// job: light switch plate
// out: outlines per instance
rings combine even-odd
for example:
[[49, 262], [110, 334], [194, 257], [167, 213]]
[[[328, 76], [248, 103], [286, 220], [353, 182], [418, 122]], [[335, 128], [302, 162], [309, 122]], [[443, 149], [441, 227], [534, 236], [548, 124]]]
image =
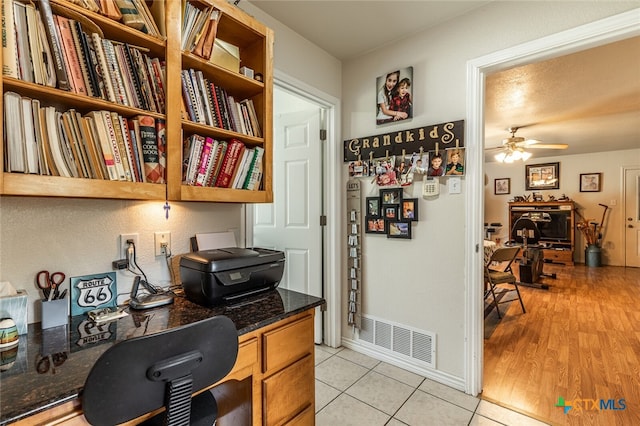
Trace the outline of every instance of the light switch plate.
[[449, 177], [448, 180], [448, 184], [449, 194], [460, 194], [461, 192], [461, 179], [458, 177]]

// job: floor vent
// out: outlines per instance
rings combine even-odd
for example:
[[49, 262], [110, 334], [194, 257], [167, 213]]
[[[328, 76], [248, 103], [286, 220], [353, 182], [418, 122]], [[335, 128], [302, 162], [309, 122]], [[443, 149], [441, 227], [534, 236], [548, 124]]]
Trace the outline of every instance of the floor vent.
[[416, 329], [399, 324], [369, 316], [362, 316], [362, 326], [360, 330], [358, 340], [369, 343], [378, 349], [388, 353], [424, 363], [431, 368], [435, 368], [435, 358], [436, 348], [435, 333]]

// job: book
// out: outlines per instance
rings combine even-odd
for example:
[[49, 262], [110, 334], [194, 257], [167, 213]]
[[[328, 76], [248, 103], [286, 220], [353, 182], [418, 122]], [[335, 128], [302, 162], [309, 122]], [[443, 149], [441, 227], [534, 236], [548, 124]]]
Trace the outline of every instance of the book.
[[241, 186], [242, 189], [248, 189], [249, 182], [251, 178], [251, 175], [255, 166], [256, 166], [256, 162], [259, 155], [259, 149], [257, 148], [263, 149], [260, 147], [256, 147], [253, 149], [253, 153], [252, 157], [249, 162], [244, 178], [243, 182]]
[[134, 181], [133, 176], [132, 165], [132, 152], [126, 144], [125, 139], [123, 134], [120, 120], [120, 116], [114, 112], [109, 113], [113, 129], [113, 131], [117, 142], [118, 150], [120, 154], [125, 175], [125, 181]]
[[90, 164], [91, 176], [94, 179], [105, 179], [104, 161], [100, 154], [89, 125], [87, 119], [81, 116], [80, 112], [74, 111], [75, 121], [77, 124], [83, 145], [88, 158], [88, 163]]
[[63, 160], [71, 177], [77, 178], [79, 176], [79, 172], [71, 145], [70, 136], [65, 129], [62, 114], [62, 112], [56, 111], [55, 116], [56, 116], [55, 120], [56, 130], [58, 134], [58, 139]]
[[139, 12], [134, 3], [130, 0], [115, 0], [115, 2], [120, 11], [122, 15], [122, 22], [127, 26], [139, 30], [144, 30], [146, 26], [145, 21]]
[[210, 164], [210, 159], [211, 151], [213, 147], [214, 140], [210, 137], [206, 137], [202, 150], [202, 153], [199, 160], [198, 171], [195, 182], [195, 186], [204, 186], [206, 182], [206, 171]]
[[11, 172], [26, 172], [25, 157], [25, 150], [23, 130], [23, 124], [20, 118], [22, 113], [21, 96], [14, 92], [5, 92], [3, 97], [4, 101], [4, 112], [5, 134], [6, 146], [7, 152], [5, 156], [5, 163], [6, 171]]
[[186, 174], [186, 178], [185, 183], [188, 185], [195, 185], [197, 175], [199, 167], [199, 163], [203, 145], [204, 145], [205, 139], [204, 137], [200, 135], [194, 134], [189, 138], [190, 142], [190, 152], [188, 164]]
[[37, 19], [38, 13], [35, 7], [32, 3], [26, 3], [25, 5], [27, 28], [27, 36], [32, 67], [33, 75], [33, 80], [36, 84], [45, 85], [47, 78], [47, 74], [44, 61], [43, 51], [40, 45], [39, 28]]
[[252, 190], [259, 190], [262, 179], [263, 161], [262, 161], [264, 154], [264, 148], [257, 146], [256, 149], [256, 157], [254, 160], [254, 164], [247, 178], [246, 185], [245, 189]]
[[96, 140], [102, 154], [107, 172], [106, 178], [110, 180], [119, 180], [118, 169], [117, 171], [115, 160], [114, 153], [102, 114], [100, 111], [92, 111], [85, 115], [90, 119], [90, 127], [95, 139]]
[[41, 122], [40, 108], [40, 101], [37, 99], [31, 99], [32, 106], [31, 108], [34, 131], [34, 135], [36, 143], [37, 154], [39, 167], [37, 172], [41, 175], [48, 175], [50, 174], [45, 153], [44, 143], [47, 143], [45, 135], [46, 135], [45, 130], [44, 123]]
[[3, 0], [1, 1], [2, 25], [2, 52], [3, 56], [2, 69], [2, 75], [15, 78], [19, 78], [17, 63], [16, 42], [15, 31], [14, 12], [13, 1]]
[[87, 178], [87, 171], [85, 166], [83, 163], [80, 150], [78, 137], [73, 128], [70, 119], [70, 115], [68, 111], [59, 113], [61, 122], [60, 124], [63, 137], [66, 142], [67, 148], [69, 153], [68, 158], [69, 164], [71, 168], [76, 173], [71, 173], [76, 177]]
[[217, 156], [219, 155], [220, 147], [220, 142], [214, 139], [213, 145], [206, 170], [205, 176], [205, 180], [203, 186], [210, 186], [213, 172], [215, 167]]
[[115, 98], [115, 102], [125, 106], [130, 106], [129, 102], [127, 98], [122, 77], [115, 53], [114, 45], [110, 39], [102, 39], [102, 46], [108, 69], [108, 74], [110, 78], [114, 92]]
[[156, 119], [156, 137], [158, 145], [159, 162], [159, 166], [161, 177], [160, 183], [166, 183], [167, 152], [166, 129], [166, 123], [164, 119]]
[[237, 139], [231, 139], [228, 144], [227, 150], [223, 159], [221, 168], [215, 182], [215, 187], [228, 188], [231, 183], [234, 171], [240, 155], [241, 153], [241, 149], [244, 149], [244, 144]]
[[204, 111], [204, 105], [201, 96], [198, 95], [198, 86], [195, 71], [194, 69], [189, 69], [188, 72], [189, 76], [189, 80], [190, 80], [193, 87], [193, 92], [194, 96], [191, 100], [195, 102], [194, 107], [198, 119], [197, 123], [206, 124], [205, 112]]
[[164, 113], [166, 104], [165, 97], [165, 86], [164, 67], [158, 58], [151, 58], [147, 56], [147, 66], [149, 70], [148, 73], [154, 85], [154, 100], [156, 103], [157, 112]]
[[143, 167], [139, 160], [140, 156], [137, 143], [132, 137], [132, 135], [128, 120], [121, 116], [118, 116], [118, 118], [125, 145], [127, 149], [133, 182], [143, 182]]
[[86, 42], [88, 48], [89, 56], [89, 60], [91, 71], [95, 80], [96, 86], [96, 97], [106, 100], [108, 100], [107, 88], [106, 88], [102, 71], [95, 45], [90, 35], [82, 31], [81, 36]]
[[105, 55], [101, 37], [96, 33], [92, 33], [90, 37], [94, 48], [98, 65], [97, 70], [103, 83], [105, 99], [111, 102], [117, 102], [116, 96], [110, 75], [110, 69]]
[[147, 183], [162, 183], [164, 178], [163, 172], [160, 168], [160, 164], [157, 137], [156, 136], [156, 125], [154, 117], [143, 115], [139, 115], [134, 118], [138, 121], [139, 127], [139, 132], [141, 140], [145, 174]]
[[79, 54], [80, 64], [88, 94], [91, 96], [100, 98], [102, 97], [99, 85], [95, 66], [92, 57], [88, 39], [86, 34], [82, 29], [81, 24], [77, 21], [72, 21], [72, 33], [76, 42]]
[[136, 149], [136, 153], [137, 157], [136, 160], [140, 168], [140, 172], [141, 182], [147, 182], [145, 170], [144, 166], [144, 162], [142, 142], [140, 134], [140, 126], [138, 120], [133, 119], [129, 119], [128, 124], [130, 135], [132, 142]]
[[53, 62], [55, 66], [56, 79], [58, 88], [65, 90], [70, 90], [70, 84], [68, 79], [67, 70], [63, 58], [62, 47], [53, 16], [49, 0], [40, 0], [38, 9], [42, 17], [43, 23], [44, 23], [46, 36], [50, 46]]
[[42, 147], [44, 154], [45, 161], [48, 169], [42, 171], [47, 175], [54, 176], [58, 176], [60, 175], [55, 164], [51, 147], [51, 142], [49, 139], [48, 130], [46, 120], [46, 108], [41, 106], [39, 108], [39, 119], [40, 131], [42, 139]]
[[72, 176], [68, 168], [63, 155], [58, 126], [58, 113], [54, 107], [50, 106], [45, 107], [45, 121], [50, 148], [52, 155], [53, 162], [55, 165], [55, 170], [59, 176], [70, 177]]
[[69, 72], [70, 77], [71, 89], [76, 93], [84, 95], [87, 95], [87, 92], [79, 60], [71, 30], [70, 20], [64, 16], [58, 15], [54, 15], [60, 37], [62, 43], [63, 53], [65, 60], [66, 67]]
[[134, 106], [139, 108], [148, 110], [149, 106], [146, 98], [141, 95], [141, 83], [139, 75], [135, 68], [133, 56], [130, 45], [126, 44], [121, 46], [126, 64], [126, 68], [128, 76], [128, 80], [132, 86], [131, 89], [133, 92], [132, 96], [134, 101]]
[[51, 50], [45, 30], [45, 25], [42, 18], [42, 14], [38, 13], [36, 15], [38, 38], [38, 43], [42, 57], [45, 74], [45, 81], [43, 84], [49, 87], [56, 87], [56, 72]]
[[26, 5], [18, 1], [14, 1], [13, 3], [14, 13], [15, 34], [18, 65], [18, 75], [21, 80], [34, 83], [33, 66], [31, 59], [31, 55], [28, 36], [29, 32], [27, 22], [27, 18]]
[[124, 161], [126, 161], [124, 157], [127, 154], [121, 150], [115, 133], [114, 125], [111, 118], [111, 113], [108, 111], [102, 110], [99, 111], [106, 133], [107, 139], [110, 145], [118, 178], [118, 180], [124, 181], [128, 180], [125, 168]]
[[196, 55], [207, 60], [211, 57], [217, 33], [217, 29], [221, 12], [217, 9], [212, 7], [209, 11], [207, 20], [202, 32], [199, 37], [199, 38], [194, 47], [192, 52]]
[[[246, 169], [249, 155], [252, 155], [253, 151], [247, 148], [243, 150], [242, 156], [238, 162], [230, 188], [238, 188], [239, 184], [241, 188], [241, 184], [238, 183], [242, 178], [243, 173], [246, 177]], [[244, 183], [244, 180], [241, 182]]]

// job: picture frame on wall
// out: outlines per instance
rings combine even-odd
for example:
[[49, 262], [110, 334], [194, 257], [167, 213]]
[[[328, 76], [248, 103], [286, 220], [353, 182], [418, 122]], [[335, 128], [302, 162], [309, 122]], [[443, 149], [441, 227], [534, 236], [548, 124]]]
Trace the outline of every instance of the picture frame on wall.
[[390, 188], [388, 189], [380, 189], [380, 197], [382, 206], [391, 205], [399, 205], [401, 201], [402, 197], [402, 188]]
[[386, 229], [386, 222], [383, 218], [379, 217], [366, 217], [365, 233], [374, 234], [386, 234], [387, 230]]
[[601, 192], [601, 183], [602, 173], [585, 173], [580, 175], [580, 192]]
[[384, 209], [384, 219], [387, 220], [398, 220], [398, 206], [385, 206]]
[[510, 178], [496, 178], [498, 179], [494, 179], [494, 194], [497, 195], [506, 195], [510, 194]]
[[560, 162], [548, 163], [525, 165], [525, 190], [542, 190], [559, 189], [560, 181], [560, 175], [559, 173], [560, 165]]
[[380, 197], [367, 197], [366, 200], [366, 204], [367, 202], [366, 208], [367, 216], [372, 217], [379, 217], [381, 216], [380, 205]]
[[387, 238], [411, 239], [411, 222], [401, 221], [387, 221]]
[[404, 221], [419, 221], [418, 210], [418, 206], [419, 206], [417, 198], [409, 199], [403, 199], [401, 204], [400, 219]]
[[376, 78], [376, 124], [381, 125], [411, 119], [413, 116], [413, 96], [412, 92], [413, 76], [413, 67], [406, 67], [393, 70], [383, 75]]

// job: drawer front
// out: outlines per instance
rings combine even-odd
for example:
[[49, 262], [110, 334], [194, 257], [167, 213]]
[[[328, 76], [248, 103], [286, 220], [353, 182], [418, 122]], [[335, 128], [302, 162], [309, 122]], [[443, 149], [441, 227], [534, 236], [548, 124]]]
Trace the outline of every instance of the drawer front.
[[305, 410], [310, 409], [313, 414], [315, 398], [315, 382], [313, 356], [307, 356], [263, 381], [263, 421], [266, 426], [282, 425], [294, 418]]
[[286, 423], [286, 426], [307, 426], [315, 424], [315, 418], [314, 407], [310, 406], [290, 421]]
[[544, 258], [553, 261], [558, 262], [569, 263], [573, 263], [573, 252], [569, 250], [544, 250]]
[[270, 374], [300, 358], [307, 354], [313, 354], [314, 346], [313, 316], [309, 315], [297, 321], [266, 333], [263, 336], [263, 373]]
[[244, 369], [253, 366], [257, 361], [258, 346], [258, 342], [256, 338], [254, 338], [239, 344], [238, 356], [233, 368], [228, 376], [231, 376]]

